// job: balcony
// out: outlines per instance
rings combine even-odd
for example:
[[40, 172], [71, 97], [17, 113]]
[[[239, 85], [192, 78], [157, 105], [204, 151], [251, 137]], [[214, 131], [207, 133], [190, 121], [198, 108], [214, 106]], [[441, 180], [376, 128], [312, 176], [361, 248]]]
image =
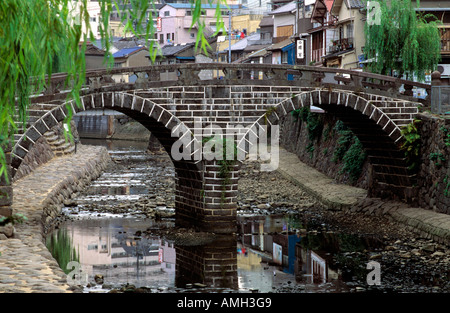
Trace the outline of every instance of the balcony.
[[344, 38], [337, 40], [332, 41], [332, 45], [330, 46], [329, 47], [328, 53], [336, 53], [342, 51], [353, 49], [354, 45], [354, 41], [352, 37], [350, 38]]
[[322, 62], [321, 58], [323, 55], [323, 49], [321, 48], [317, 49], [312, 49], [312, 62], [317, 63]]
[[440, 27], [441, 43], [441, 54], [450, 55], [450, 25], [446, 25], [442, 27]]

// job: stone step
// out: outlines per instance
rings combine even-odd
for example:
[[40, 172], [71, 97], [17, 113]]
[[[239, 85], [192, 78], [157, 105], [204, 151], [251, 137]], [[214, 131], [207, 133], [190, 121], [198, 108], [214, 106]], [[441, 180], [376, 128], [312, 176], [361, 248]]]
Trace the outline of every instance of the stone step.
[[63, 148], [60, 148], [66, 144], [66, 143], [65, 139], [63, 139], [58, 137], [58, 140], [52, 141], [54, 142], [49, 143], [53, 150], [54, 149], [59, 150]]
[[374, 180], [376, 180], [384, 182], [384, 183], [400, 187], [409, 187], [413, 185], [412, 182], [415, 180], [416, 176], [414, 175], [398, 175], [390, 173], [378, 173], [374, 171], [373, 176]]
[[44, 135], [46, 139], [49, 144], [56, 142], [59, 138], [60, 137], [53, 132], [49, 133], [49, 132], [45, 133]]

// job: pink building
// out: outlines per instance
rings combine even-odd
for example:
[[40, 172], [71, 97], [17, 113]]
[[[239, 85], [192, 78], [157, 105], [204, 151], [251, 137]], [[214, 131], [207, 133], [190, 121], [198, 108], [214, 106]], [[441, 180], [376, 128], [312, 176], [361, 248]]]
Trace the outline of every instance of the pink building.
[[[165, 5], [159, 10], [160, 24], [161, 27], [157, 29], [157, 37], [158, 41], [161, 46], [168, 44], [180, 44], [194, 42], [196, 41], [198, 29], [197, 24], [191, 28], [192, 20], [193, 8], [190, 3], [170, 3]], [[205, 21], [206, 28], [205, 35], [213, 35], [216, 29], [216, 19], [214, 16], [216, 8], [216, 5], [202, 4], [202, 17]], [[222, 15], [225, 26], [228, 30], [229, 17], [228, 19], [228, 10], [226, 6], [222, 6]]]

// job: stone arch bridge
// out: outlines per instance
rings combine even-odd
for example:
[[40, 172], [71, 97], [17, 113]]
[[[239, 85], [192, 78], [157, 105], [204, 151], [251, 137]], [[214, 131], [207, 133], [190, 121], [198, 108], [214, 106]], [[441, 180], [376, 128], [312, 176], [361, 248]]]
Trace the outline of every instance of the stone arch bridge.
[[88, 71], [86, 75], [86, 84], [82, 92], [79, 106], [72, 100], [68, 100], [68, 91], [64, 91], [65, 74], [55, 74], [43, 93], [32, 98], [32, 104], [29, 111], [29, 123], [16, 134], [11, 156], [11, 175], [13, 179], [24, 158], [35, 142], [55, 125], [65, 119], [68, 113], [107, 108], [119, 111], [142, 123], [159, 140], [171, 157], [176, 170], [176, 222], [181, 225], [188, 223], [204, 230], [227, 233], [235, 231], [237, 184], [242, 159], [227, 163], [216, 159], [208, 160], [199, 153], [206, 145], [204, 140], [221, 131], [235, 129], [233, 139], [239, 153], [248, 154], [278, 122], [282, 117], [299, 108], [313, 105], [341, 119], [358, 137], [366, 150], [370, 160], [372, 172], [372, 187], [370, 192], [373, 196], [389, 192], [399, 198], [409, 200], [414, 182], [414, 175], [408, 171], [404, 154], [400, 147], [403, 141], [401, 127], [413, 121], [421, 106], [429, 106], [429, 96], [424, 99], [413, 98], [413, 88], [423, 88], [431, 95], [431, 86], [379, 75], [354, 71], [315, 67], [254, 64], [181, 64]]

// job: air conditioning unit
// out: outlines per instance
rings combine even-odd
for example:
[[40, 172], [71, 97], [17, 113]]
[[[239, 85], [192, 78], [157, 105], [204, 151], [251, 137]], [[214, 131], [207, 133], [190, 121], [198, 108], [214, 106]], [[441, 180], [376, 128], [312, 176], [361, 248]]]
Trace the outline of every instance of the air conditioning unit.
[[441, 73], [441, 77], [450, 77], [450, 64], [439, 64], [437, 68], [437, 70]]

